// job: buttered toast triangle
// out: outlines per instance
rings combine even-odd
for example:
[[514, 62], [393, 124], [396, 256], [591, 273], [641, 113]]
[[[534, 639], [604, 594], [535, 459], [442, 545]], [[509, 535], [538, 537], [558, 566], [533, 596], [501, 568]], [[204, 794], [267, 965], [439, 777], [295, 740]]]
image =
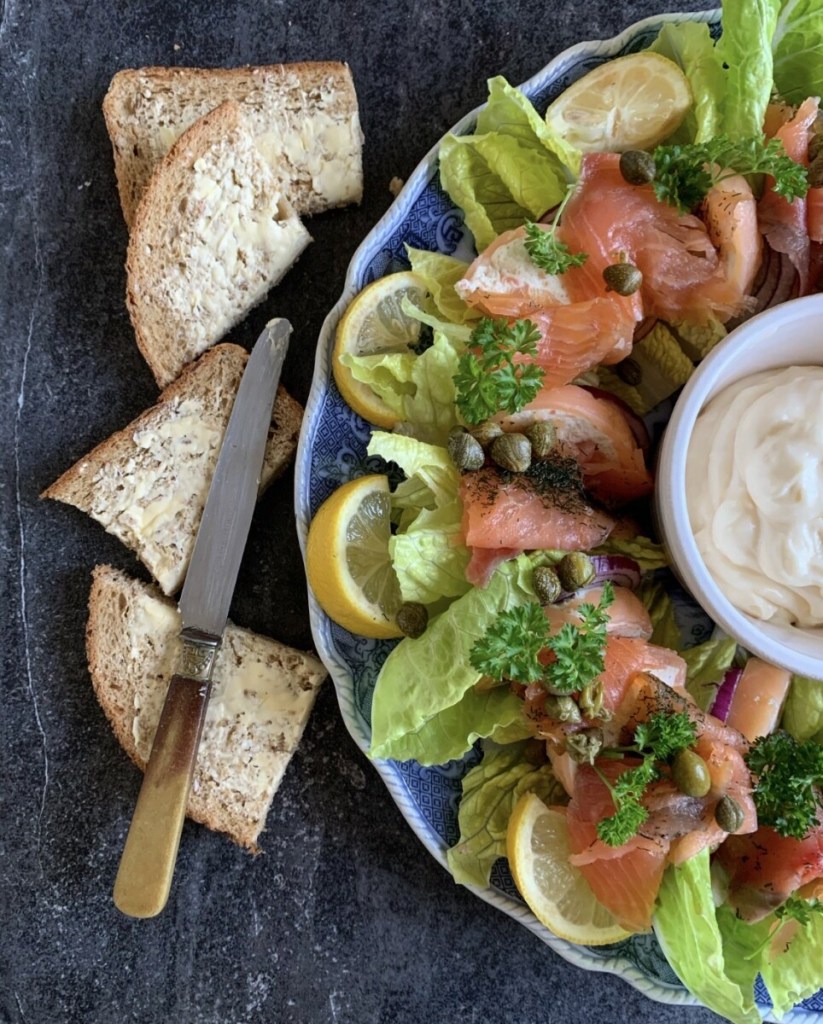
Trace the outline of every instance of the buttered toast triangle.
[[127, 256], [127, 304], [139, 347], [161, 387], [177, 376], [185, 365], [219, 340], [249, 312], [286, 273], [311, 239], [256, 146], [249, 123], [240, 105], [228, 101], [188, 128], [157, 167], [139, 204], [132, 227]]
[[250, 122], [259, 151], [269, 163], [285, 195], [299, 215], [308, 215], [362, 200], [362, 138], [355, 89], [348, 66], [337, 62], [305, 62], [292, 64], [226, 69], [170, 68], [154, 67], [122, 70], [114, 76], [103, 103], [103, 113], [112, 145], [121, 204], [126, 222], [130, 227], [138, 204], [154, 170], [178, 138], [200, 118], [228, 99], [241, 104]]
[[[159, 402], [83, 457], [41, 495], [64, 502], [90, 515], [135, 552], [167, 594], [174, 594], [183, 583], [221, 445], [248, 355], [239, 345], [221, 344], [207, 352], [160, 395]], [[261, 491], [288, 466], [296, 450], [303, 409], [281, 386], [277, 394], [261, 477]]]
[[[237, 843], [254, 852], [275, 792], [301, 737], [326, 671], [318, 658], [228, 623], [213, 671], [213, 685], [186, 814], [213, 829], [226, 833]], [[145, 769], [179, 649], [180, 614], [172, 602], [161, 597], [154, 588], [102, 564], [94, 569], [86, 638], [88, 664], [95, 692], [120, 744], [141, 769]]]

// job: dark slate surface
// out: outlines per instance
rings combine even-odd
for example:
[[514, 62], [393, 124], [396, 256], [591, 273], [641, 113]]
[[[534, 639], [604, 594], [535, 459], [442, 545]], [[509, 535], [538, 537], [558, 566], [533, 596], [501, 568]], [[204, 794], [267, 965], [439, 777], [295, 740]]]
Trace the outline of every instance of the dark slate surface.
[[[2, 393], [1, 590], [3, 602], [0, 863], [0, 1022], [183, 1022], [204, 1024], [522, 1021], [707, 1023], [715, 1018], [706, 1011], [660, 1007], [617, 978], [582, 973], [553, 954], [528, 932], [454, 884], [417, 841], [341, 723], [331, 685], [326, 686], [269, 817], [263, 856], [253, 859], [199, 826], [186, 824], [172, 899], [160, 919], [141, 923], [122, 918], [111, 905], [110, 890], [140, 778], [118, 747], [92, 694], [82, 644], [90, 568], [99, 560], [140, 572], [133, 557], [94, 523], [67, 507], [38, 502], [37, 494], [80, 455], [151, 403], [157, 390], [135, 346], [123, 299], [126, 237], [99, 103], [116, 69], [149, 64], [227, 65], [308, 59], [346, 59], [354, 70], [365, 133], [366, 196], [362, 207], [318, 216], [310, 224], [315, 243], [269, 301], [233, 337], [248, 345], [272, 311], [289, 317], [298, 329], [283, 379], [294, 395], [306, 400], [320, 323], [342, 288], [346, 265], [356, 245], [390, 204], [389, 179], [408, 176], [418, 160], [453, 122], [484, 98], [484, 79], [495, 72], [521, 82], [562, 48], [581, 39], [607, 36], [655, 10], [652, 1], [490, 0], [395, 4], [297, 0], [227, 3], [6, 0], [0, 26], [0, 92]], [[302, 647], [311, 645], [289, 476], [268, 494], [259, 507], [233, 610], [235, 621]], [[669, 9], [708, 6], [668, 1]]]

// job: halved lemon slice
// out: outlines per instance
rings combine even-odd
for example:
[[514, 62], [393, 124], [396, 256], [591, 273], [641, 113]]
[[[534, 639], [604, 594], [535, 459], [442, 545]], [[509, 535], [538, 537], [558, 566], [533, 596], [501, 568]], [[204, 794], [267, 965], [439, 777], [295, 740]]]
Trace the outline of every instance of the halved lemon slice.
[[510, 867], [519, 891], [536, 917], [557, 936], [576, 944], [599, 945], [617, 942], [631, 935], [618, 925], [611, 913], [598, 902], [581, 872], [569, 863], [568, 835], [565, 814], [560, 810], [548, 808], [535, 793], [526, 793], [520, 798], [510, 819], [507, 835], [507, 853]]
[[384, 352], [403, 352], [418, 342], [421, 328], [420, 322], [409, 317], [402, 310], [402, 301], [406, 296], [418, 307], [423, 306], [429, 294], [422, 279], [409, 270], [389, 275], [370, 284], [353, 299], [338, 325], [333, 356], [333, 372], [335, 380], [343, 398], [355, 412], [374, 425], [390, 430], [400, 418], [368, 385], [354, 379], [350, 368], [340, 363], [343, 355], [372, 355]]
[[688, 81], [678, 65], [658, 53], [642, 52], [611, 60], [593, 70], [567, 88], [547, 109], [546, 124], [582, 152], [623, 152], [630, 149], [647, 149], [659, 144], [678, 127], [693, 102]]
[[351, 632], [374, 638], [394, 638], [402, 635], [394, 620], [402, 602], [399, 584], [389, 553], [391, 499], [388, 477], [376, 474], [355, 479], [343, 485], [320, 506], [310, 526], [307, 543], [307, 577], [318, 602], [329, 617]]

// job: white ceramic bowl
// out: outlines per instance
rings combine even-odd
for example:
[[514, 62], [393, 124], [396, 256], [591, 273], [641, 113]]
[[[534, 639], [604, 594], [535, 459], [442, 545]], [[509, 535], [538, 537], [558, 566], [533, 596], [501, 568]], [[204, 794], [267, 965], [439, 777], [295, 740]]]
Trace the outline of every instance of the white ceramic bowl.
[[760, 371], [795, 365], [823, 365], [823, 293], [786, 302], [755, 316], [730, 333], [698, 367], [678, 399], [663, 438], [659, 457], [656, 491], [656, 511], [665, 546], [678, 576], [700, 605], [723, 630], [753, 654], [801, 675], [823, 680], [823, 630], [779, 625], [758, 620], [737, 609], [721, 592], [699, 552], [689, 522], [685, 492], [686, 457], [696, 418], [705, 404], [729, 384]]

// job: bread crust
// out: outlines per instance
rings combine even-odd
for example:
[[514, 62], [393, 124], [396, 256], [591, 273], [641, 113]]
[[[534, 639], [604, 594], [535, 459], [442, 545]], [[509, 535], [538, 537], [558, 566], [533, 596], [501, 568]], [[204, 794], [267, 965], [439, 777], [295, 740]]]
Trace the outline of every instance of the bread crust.
[[[229, 98], [262, 111], [256, 125], [262, 130], [266, 118], [261, 109], [267, 104], [275, 109], [280, 101], [289, 121], [301, 125], [310, 125], [318, 110], [324, 110], [341, 123], [351, 121], [362, 142], [356, 93], [349, 66], [345, 63], [328, 61], [212, 69], [151, 67], [121, 70], [114, 75], [103, 102], [103, 113], [114, 156], [116, 176], [124, 218], [130, 227], [141, 197], [156, 164], [168, 148], [162, 135], [177, 136], [199, 118]], [[353, 153], [351, 166], [342, 168], [351, 176], [351, 196], [327, 197], [308, 185], [300, 173], [290, 175], [283, 183], [286, 196], [300, 215], [309, 215], [362, 199], [362, 150]], [[328, 104], [323, 106], [322, 97], [330, 97]]]

